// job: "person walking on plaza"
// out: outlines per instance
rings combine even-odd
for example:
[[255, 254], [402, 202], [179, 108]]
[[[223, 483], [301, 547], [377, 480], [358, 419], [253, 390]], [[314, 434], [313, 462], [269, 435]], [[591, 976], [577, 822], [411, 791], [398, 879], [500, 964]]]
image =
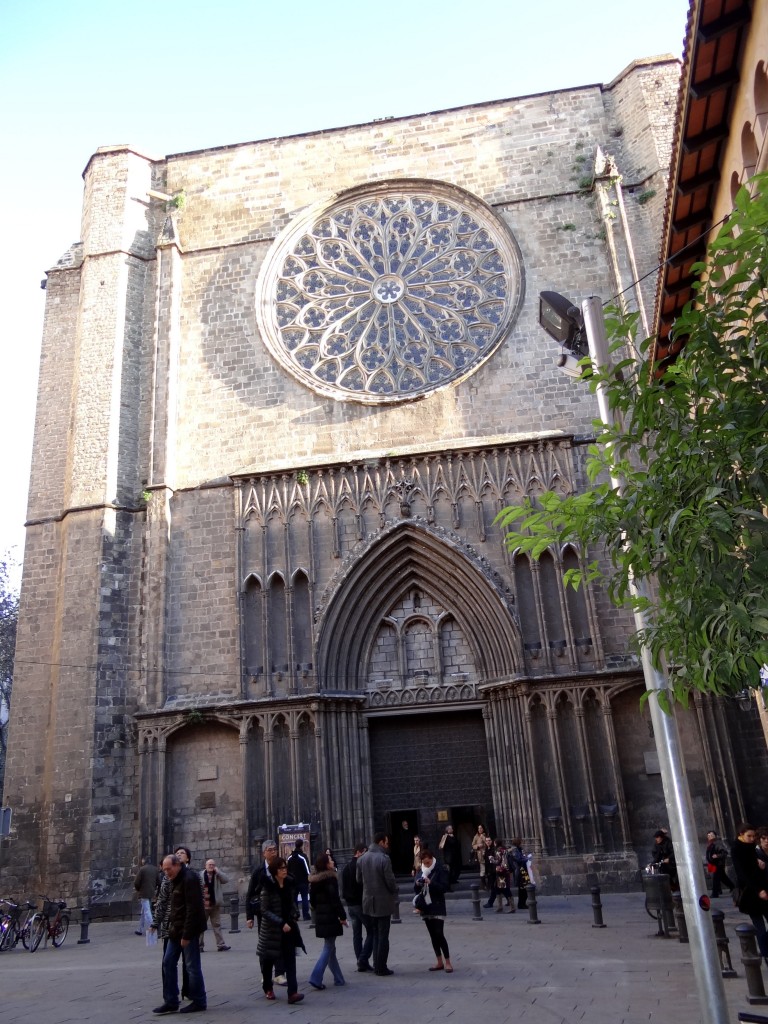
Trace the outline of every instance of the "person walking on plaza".
[[446, 914], [446, 905], [445, 894], [448, 890], [449, 879], [447, 869], [436, 861], [431, 851], [426, 847], [422, 847], [421, 856], [421, 868], [414, 881], [414, 888], [417, 893], [415, 908], [424, 920], [436, 958], [436, 964], [428, 969], [432, 972], [441, 971], [448, 973], [453, 972], [448, 945], [444, 935], [444, 921]]
[[449, 886], [452, 887], [458, 880], [461, 870], [461, 853], [460, 844], [454, 833], [453, 827], [449, 824], [445, 830], [444, 834], [440, 840], [439, 846], [442, 856], [443, 862], [447, 869], [449, 878]]
[[140, 915], [139, 926], [135, 933], [137, 935], [143, 935], [152, 928], [152, 916], [151, 903], [155, 895], [158, 881], [158, 869], [155, 865], [150, 863], [148, 858], [142, 857], [141, 865], [134, 879], [134, 888], [138, 895], [140, 907]]
[[317, 937], [324, 940], [323, 949], [310, 975], [309, 982], [314, 988], [320, 990], [325, 989], [323, 977], [327, 966], [330, 969], [336, 986], [343, 986], [345, 982], [336, 954], [336, 938], [343, 934], [343, 930], [348, 924], [347, 915], [340, 898], [337, 874], [333, 859], [326, 854], [320, 854], [316, 861], [315, 870], [309, 877], [310, 902], [315, 915], [315, 929]]
[[522, 910], [527, 908], [527, 886], [531, 883], [528, 869], [529, 859], [522, 849], [522, 840], [518, 837], [513, 837], [510, 842], [510, 847], [507, 853], [507, 864], [510, 870], [510, 885], [512, 906], [514, 902], [514, 891], [517, 890], [518, 902], [517, 909]]
[[[262, 846], [263, 862], [253, 871], [249, 884], [246, 897], [246, 922], [249, 929], [254, 928], [254, 916], [257, 923], [257, 932], [260, 928], [262, 917], [260, 896], [262, 887], [265, 881], [274, 877], [271, 871], [278, 857], [277, 844], [271, 840], [266, 840]], [[275, 977], [275, 984], [283, 986], [287, 984], [287, 980], [281, 960], [278, 958], [274, 965]]]
[[671, 891], [679, 891], [679, 884], [673, 843], [668, 833], [660, 828], [654, 835], [654, 846], [651, 857], [651, 863], [656, 865], [658, 871], [669, 876]]
[[[175, 853], [181, 864], [191, 868], [191, 850], [185, 846], [178, 846]], [[182, 976], [181, 999], [189, 999], [189, 988], [186, 962], [182, 957]], [[170, 890], [168, 896], [168, 914], [170, 914]]]
[[288, 870], [293, 882], [296, 893], [301, 899], [302, 920], [310, 920], [308, 879], [310, 874], [310, 867], [303, 850], [304, 842], [300, 837], [295, 843], [294, 849], [287, 860]]
[[709, 871], [712, 875], [712, 889], [711, 894], [713, 898], [721, 897], [723, 885], [732, 893], [734, 886], [732, 881], [728, 876], [725, 869], [727, 857], [727, 849], [723, 841], [719, 838], [714, 830], [710, 830], [707, 834], [706, 860]]
[[484, 907], [489, 910], [497, 902], [496, 913], [502, 913], [505, 898], [510, 908], [510, 912], [515, 912], [509, 882], [511, 874], [507, 859], [507, 851], [501, 840], [494, 840], [492, 850], [487, 859], [487, 871], [489, 875], [489, 895], [488, 900]]
[[746, 822], [738, 826], [737, 838], [731, 849], [731, 857], [736, 877], [738, 900], [737, 906], [739, 911], [749, 916], [755, 929], [758, 948], [761, 956], [768, 962], [768, 930], [765, 925], [768, 920], [768, 859], [761, 858], [756, 847], [757, 833], [754, 827]]
[[351, 923], [353, 948], [358, 972], [364, 972], [370, 970], [370, 960], [373, 944], [373, 935], [366, 927], [365, 932], [365, 942], [363, 938], [364, 917], [362, 909], [363, 887], [357, 878], [357, 861], [367, 850], [366, 843], [358, 843], [355, 847], [353, 858], [346, 864], [341, 874], [342, 899], [346, 905], [348, 918]]
[[472, 849], [475, 860], [479, 868], [479, 876], [481, 888], [485, 888], [486, 859], [486, 841], [487, 837], [483, 827], [480, 823], [472, 840]]
[[[225, 943], [221, 928], [221, 911], [223, 900], [223, 884], [228, 884], [228, 877], [221, 872], [213, 859], [208, 859], [200, 876], [203, 889], [206, 920], [210, 922], [214, 935], [218, 951], [228, 951], [231, 947]], [[204, 952], [204, 935], [200, 937], [200, 952]]]
[[389, 836], [383, 832], [376, 832], [372, 846], [357, 860], [357, 876], [363, 887], [363, 907], [364, 921], [373, 938], [372, 950], [374, 973], [379, 976], [388, 976], [394, 973], [388, 966], [390, 922], [397, 900], [397, 885], [388, 852], [389, 848]]
[[[163, 1003], [154, 1009], [153, 1013], [162, 1014], [178, 1011], [184, 1013], [201, 1012], [207, 1010], [207, 996], [200, 963], [199, 937], [206, 927], [202, 889], [199, 876], [180, 861], [174, 853], [164, 858], [163, 869], [171, 884], [168, 938], [163, 957]], [[190, 1003], [180, 1007], [177, 967], [180, 957], [184, 961], [187, 971]]]
[[413, 842], [411, 874], [413, 878], [416, 875], [420, 869], [421, 863], [421, 854], [422, 842], [419, 835], [415, 835]]
[[260, 920], [257, 952], [259, 956], [262, 974], [262, 986], [267, 1000], [275, 1001], [272, 978], [273, 970], [279, 962], [287, 977], [288, 994], [287, 1001], [290, 1005], [300, 1002], [305, 998], [298, 990], [296, 970], [296, 948], [305, 948], [298, 928], [298, 913], [294, 885], [288, 873], [287, 863], [284, 858], [275, 857], [264, 872], [260, 888]]

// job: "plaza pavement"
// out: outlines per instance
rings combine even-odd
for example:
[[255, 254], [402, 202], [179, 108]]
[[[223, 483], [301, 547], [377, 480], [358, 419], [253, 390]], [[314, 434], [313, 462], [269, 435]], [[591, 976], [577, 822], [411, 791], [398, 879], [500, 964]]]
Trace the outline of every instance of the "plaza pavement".
[[[434, 959], [423, 922], [402, 903], [402, 923], [392, 925], [389, 965], [396, 971], [392, 978], [356, 973], [349, 930], [336, 943], [347, 986], [330, 987], [317, 992], [306, 982], [322, 943], [308, 926], [302, 928], [309, 956], [299, 953], [298, 974], [305, 1001], [288, 1007], [285, 988], [276, 987], [277, 1001], [269, 1004], [263, 997], [256, 958], [256, 934], [239, 921], [243, 931], [225, 935], [232, 948], [223, 954], [209, 948], [202, 957], [209, 1007], [207, 1014], [191, 1018], [217, 1024], [243, 1024], [290, 1016], [292, 1024], [373, 1024], [415, 1022], [521, 1024], [693, 1024], [701, 1020], [687, 943], [655, 936], [656, 924], [645, 912], [642, 893], [603, 895], [604, 929], [594, 928], [590, 896], [539, 897], [539, 925], [528, 924], [528, 912], [498, 914], [483, 910], [483, 921], [473, 921], [470, 900], [451, 901], [446, 927], [455, 973], [427, 972]], [[0, 955], [0, 1005], [3, 1023], [22, 1024], [85, 1022], [116, 1024], [165, 1019], [150, 1013], [161, 1002], [160, 945], [149, 947], [134, 933], [135, 921], [92, 923], [87, 944], [78, 944], [80, 926], [74, 923], [62, 949], [45, 946], [32, 955], [20, 947]], [[733, 1024], [739, 1010], [750, 1010], [734, 926], [746, 920], [721, 899], [733, 962], [739, 976], [724, 982]], [[768, 1007], [754, 1007], [753, 1011], [768, 1013]]]

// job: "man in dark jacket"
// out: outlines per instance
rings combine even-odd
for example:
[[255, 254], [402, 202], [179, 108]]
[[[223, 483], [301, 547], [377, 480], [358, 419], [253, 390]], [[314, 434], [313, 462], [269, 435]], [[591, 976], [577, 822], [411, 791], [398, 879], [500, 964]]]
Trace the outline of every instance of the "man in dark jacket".
[[[162, 1014], [179, 1011], [185, 1013], [206, 1011], [207, 1007], [207, 997], [201, 967], [199, 944], [199, 937], [206, 927], [202, 887], [198, 874], [182, 864], [176, 854], [165, 856], [162, 866], [166, 876], [171, 883], [170, 911], [168, 929], [168, 940], [163, 957], [162, 968], [164, 1004], [154, 1009], [153, 1013]], [[187, 970], [190, 1003], [179, 1009], [178, 962], [182, 956]]]
[[364, 921], [369, 932], [373, 934], [373, 948], [374, 974], [385, 977], [394, 973], [387, 965], [391, 916], [395, 908], [398, 889], [389, 855], [389, 836], [383, 832], [376, 832], [372, 846], [357, 860], [357, 877], [363, 886], [363, 906]]
[[310, 872], [309, 865], [303, 850], [304, 843], [303, 839], [296, 839], [295, 847], [287, 861], [288, 872], [292, 878], [296, 892], [301, 899], [302, 920], [309, 920], [311, 916], [309, 906], [309, 888], [308, 881]]
[[371, 969], [369, 961], [373, 946], [373, 934], [366, 928], [365, 943], [362, 937], [364, 921], [364, 917], [362, 909], [363, 885], [357, 878], [357, 861], [367, 850], [366, 843], [358, 843], [355, 848], [353, 859], [346, 864], [341, 874], [342, 897], [347, 909], [348, 917], [351, 923], [353, 948], [357, 964], [357, 971], [364, 972]]

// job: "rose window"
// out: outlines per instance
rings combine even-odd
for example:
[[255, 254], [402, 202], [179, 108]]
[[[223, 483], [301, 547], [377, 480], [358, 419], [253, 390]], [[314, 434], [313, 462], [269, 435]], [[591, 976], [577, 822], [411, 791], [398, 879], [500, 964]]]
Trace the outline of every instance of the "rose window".
[[264, 340], [275, 359], [297, 379], [315, 391], [338, 399], [372, 403], [396, 402], [424, 396], [473, 372], [494, 352], [512, 328], [523, 297], [521, 262], [516, 242], [504, 223], [481, 201], [462, 190], [434, 181], [395, 181], [353, 190], [295, 220], [277, 239], [259, 279], [257, 307]]

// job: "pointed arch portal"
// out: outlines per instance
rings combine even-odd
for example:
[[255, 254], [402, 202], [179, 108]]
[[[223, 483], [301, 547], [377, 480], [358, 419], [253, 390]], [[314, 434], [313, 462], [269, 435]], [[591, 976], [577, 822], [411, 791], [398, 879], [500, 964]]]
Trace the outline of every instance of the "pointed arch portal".
[[415, 586], [431, 595], [455, 616], [470, 644], [481, 681], [486, 682], [509, 678], [520, 672], [522, 664], [520, 631], [517, 622], [501, 595], [490, 581], [460, 550], [412, 522], [405, 522], [375, 541], [366, 553], [347, 574], [330, 601], [318, 638], [318, 681], [322, 691], [352, 691], [364, 688], [364, 675], [371, 644], [382, 621], [394, 603]]

